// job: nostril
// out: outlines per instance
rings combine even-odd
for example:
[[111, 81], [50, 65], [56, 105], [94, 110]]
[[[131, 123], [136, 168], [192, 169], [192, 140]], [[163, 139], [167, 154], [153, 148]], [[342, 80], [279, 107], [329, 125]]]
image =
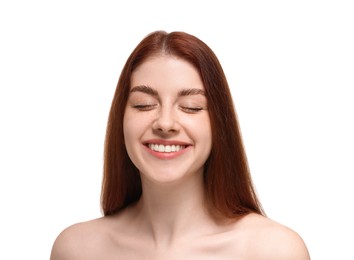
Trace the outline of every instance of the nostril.
[[164, 126], [160, 125], [156, 126], [155, 124], [155, 127], [152, 129], [157, 132], [155, 133], [166, 134], [170, 134], [178, 132], [178, 128], [177, 124], [174, 123], [174, 124]]

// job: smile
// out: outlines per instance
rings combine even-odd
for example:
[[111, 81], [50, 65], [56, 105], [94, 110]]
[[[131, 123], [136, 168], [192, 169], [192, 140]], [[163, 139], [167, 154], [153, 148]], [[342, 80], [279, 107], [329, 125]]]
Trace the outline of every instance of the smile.
[[152, 150], [157, 152], [164, 153], [178, 152], [186, 148], [186, 146], [184, 145], [172, 145], [154, 144], [148, 144], [148, 147]]

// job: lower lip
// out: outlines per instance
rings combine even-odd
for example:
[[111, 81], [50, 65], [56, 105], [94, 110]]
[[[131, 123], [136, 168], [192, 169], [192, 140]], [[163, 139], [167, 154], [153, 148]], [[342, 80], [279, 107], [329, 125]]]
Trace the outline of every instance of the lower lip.
[[166, 160], [170, 159], [173, 159], [183, 154], [192, 148], [190, 147], [192, 146], [187, 146], [187, 147], [177, 152], [167, 152], [169, 153], [164, 152], [160, 152], [152, 150], [148, 147], [145, 145], [144, 144], [145, 149], [151, 154], [156, 157], [160, 159], [164, 159]]

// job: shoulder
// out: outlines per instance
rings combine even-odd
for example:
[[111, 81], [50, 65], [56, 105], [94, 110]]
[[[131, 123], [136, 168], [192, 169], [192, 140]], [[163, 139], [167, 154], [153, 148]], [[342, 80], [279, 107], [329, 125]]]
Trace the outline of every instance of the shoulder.
[[250, 214], [240, 221], [244, 230], [244, 237], [247, 244], [248, 252], [252, 253], [252, 258], [259, 259], [269, 259], [306, 260], [310, 259], [310, 257], [306, 246], [300, 235], [292, 229], [263, 216], [255, 214]]
[[97, 219], [72, 225], [63, 230], [58, 236], [54, 242], [52, 249], [51, 256], [50, 260], [83, 259], [89, 259], [98, 253], [101, 246], [107, 238], [106, 232], [104, 232], [105, 228], [105, 222], [106, 222], [104, 218]]

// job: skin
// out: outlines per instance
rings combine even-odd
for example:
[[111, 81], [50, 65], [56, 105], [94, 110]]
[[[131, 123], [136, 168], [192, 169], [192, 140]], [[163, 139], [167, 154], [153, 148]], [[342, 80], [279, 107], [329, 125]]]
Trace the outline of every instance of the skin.
[[[296, 232], [268, 218], [253, 213], [236, 220], [214, 219], [205, 208], [202, 173], [204, 164], [211, 150], [211, 128], [207, 108], [207, 101], [203, 93], [204, 88], [197, 70], [187, 62], [175, 57], [161, 55], [150, 58], [135, 70], [132, 76], [131, 91], [123, 122], [126, 148], [131, 159], [140, 171], [143, 190], [142, 199], [115, 215], [73, 225], [64, 230], [58, 237], [53, 246], [51, 260], [90, 259], [260, 259], [305, 260], [310, 258], [304, 242]], [[168, 145], [179, 144], [183, 149], [177, 152], [165, 153], [150, 150], [149, 144], [164, 144]]]

